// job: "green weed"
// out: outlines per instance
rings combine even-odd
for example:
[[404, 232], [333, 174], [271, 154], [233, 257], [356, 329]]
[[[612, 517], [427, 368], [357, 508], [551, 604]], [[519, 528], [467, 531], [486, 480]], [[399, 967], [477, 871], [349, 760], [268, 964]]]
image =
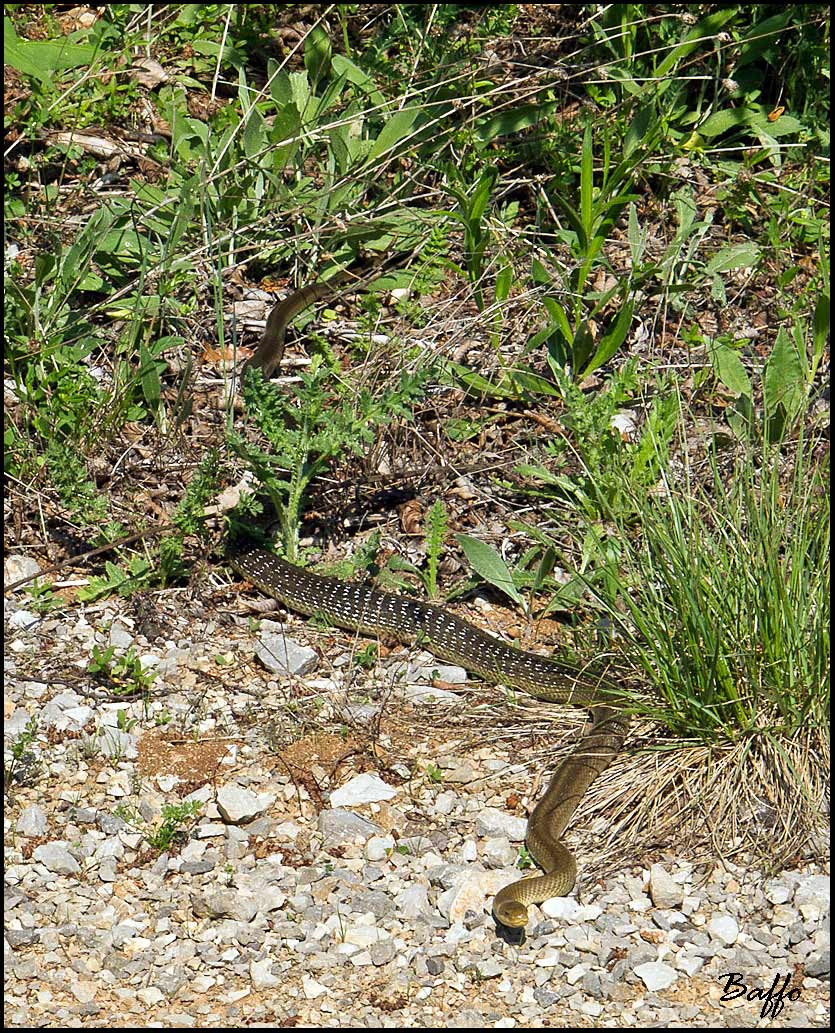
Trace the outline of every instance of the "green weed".
[[439, 595], [437, 578], [439, 561], [443, 551], [448, 527], [448, 521], [445, 508], [440, 499], [436, 499], [426, 513], [426, 567], [418, 566], [399, 556], [394, 555], [389, 558], [385, 566], [380, 572], [380, 578], [383, 583], [401, 590], [411, 590], [412, 586], [399, 576], [402, 571], [414, 575], [422, 582], [425, 593], [430, 599], [437, 599]]
[[119, 804], [115, 810], [116, 815], [132, 827], [142, 832], [143, 837], [151, 848], [161, 853], [168, 850], [177, 842], [184, 842], [186, 838], [186, 831], [182, 826], [194, 824], [193, 820], [198, 816], [203, 805], [200, 801], [192, 800], [176, 804], [162, 806], [162, 821], [155, 829], [147, 830], [147, 825], [137, 808]]
[[640, 385], [635, 361], [629, 361], [615, 373], [603, 389], [587, 396], [570, 377], [558, 370], [554, 371], [565, 405], [565, 412], [560, 421], [566, 433], [546, 441], [542, 449], [552, 462], [548, 465], [521, 464], [517, 471], [537, 484], [532, 493], [559, 505], [561, 511], [574, 510], [588, 521], [636, 519], [635, 499], [653, 488], [666, 465], [679, 416], [679, 407], [674, 382], [659, 381], [642, 415], [638, 409]]
[[4, 790], [9, 791], [14, 784], [23, 785], [31, 785], [35, 782], [42, 767], [42, 763], [30, 748], [35, 741], [37, 735], [38, 723], [37, 718], [33, 716], [28, 722], [24, 730], [13, 740], [9, 749], [10, 759], [8, 763], [4, 763]]
[[116, 697], [130, 697], [147, 693], [156, 677], [156, 672], [144, 669], [138, 656], [132, 648], [119, 657], [115, 656], [115, 646], [109, 646], [104, 649], [94, 644], [92, 658], [88, 665], [88, 673], [92, 675]]
[[[711, 454], [711, 482], [700, 485], [687, 480], [677, 484], [665, 477], [666, 493], [643, 500], [639, 536], [621, 533], [619, 562], [595, 588], [627, 635], [644, 677], [668, 705], [670, 726], [681, 734], [712, 740], [757, 734], [794, 736], [806, 721], [817, 727], [826, 720], [829, 686], [829, 502], [822, 472], [812, 467], [807, 444], [799, 440], [787, 476], [778, 450], [766, 449], [759, 464], [745, 453], [726, 470], [715, 453]], [[622, 606], [627, 616], [625, 623], [618, 615]]]
[[309, 488], [313, 480], [328, 468], [329, 461], [349, 450], [359, 455], [373, 439], [373, 429], [389, 422], [392, 418], [408, 416], [412, 403], [422, 392], [428, 370], [415, 375], [403, 373], [398, 384], [375, 397], [367, 388], [356, 393], [334, 378], [333, 373], [314, 355], [310, 372], [301, 376], [301, 383], [288, 392], [264, 380], [259, 371], [249, 371], [244, 384], [244, 398], [248, 411], [269, 446], [268, 452], [236, 434], [230, 434], [230, 444], [248, 464], [267, 493], [280, 521], [285, 552], [291, 561], [297, 556], [300, 521]]
[[[714, 373], [723, 386], [735, 399], [726, 417], [734, 433], [741, 438], [750, 440], [759, 448], [763, 441], [773, 445], [783, 440], [806, 415], [809, 399], [828, 343], [830, 326], [828, 289], [818, 295], [811, 324], [811, 333], [806, 332], [810, 321], [794, 319], [791, 333], [783, 327], [779, 328], [772, 349], [758, 373], [758, 392], [737, 350], [726, 338], [720, 337], [710, 342], [709, 352]], [[762, 413], [756, 411], [759, 397], [762, 401]]]
[[127, 569], [109, 561], [105, 561], [105, 576], [91, 576], [88, 585], [79, 589], [77, 595], [80, 602], [91, 602], [115, 592], [122, 597], [128, 597], [138, 591], [147, 588], [155, 576], [151, 561], [144, 557], [135, 554], [127, 560]]

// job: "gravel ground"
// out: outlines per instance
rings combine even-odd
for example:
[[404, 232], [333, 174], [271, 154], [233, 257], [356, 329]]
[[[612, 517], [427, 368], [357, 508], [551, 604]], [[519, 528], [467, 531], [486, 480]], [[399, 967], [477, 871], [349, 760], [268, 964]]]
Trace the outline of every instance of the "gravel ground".
[[[576, 894], [535, 907], [524, 944], [499, 938], [489, 911], [492, 893], [514, 877], [531, 774], [510, 747], [455, 728], [461, 699], [449, 689], [465, 675], [419, 652], [386, 654], [364, 673], [344, 650], [350, 636], [322, 635], [300, 623], [262, 620], [257, 631], [227, 590], [222, 604], [205, 605], [182, 590], [159, 594], [151, 610], [164, 625], [152, 630], [140, 606], [121, 600], [39, 616], [22, 593], [6, 608], [5, 764], [34, 716], [35, 736], [14, 761], [15, 777], [6, 811], [6, 1024], [15, 1028], [92, 1026], [206, 1027], [296, 1025], [326, 1027], [829, 1026], [829, 875], [813, 864], [766, 875], [753, 864], [697, 864], [671, 849], [650, 863], [591, 880], [583, 852]], [[150, 700], [105, 701], [85, 670], [95, 644], [135, 649], [156, 676]], [[163, 806], [198, 800], [198, 816], [184, 819], [167, 850], [145, 838], [161, 825]], [[27, 560], [7, 563], [7, 580], [27, 573]]]

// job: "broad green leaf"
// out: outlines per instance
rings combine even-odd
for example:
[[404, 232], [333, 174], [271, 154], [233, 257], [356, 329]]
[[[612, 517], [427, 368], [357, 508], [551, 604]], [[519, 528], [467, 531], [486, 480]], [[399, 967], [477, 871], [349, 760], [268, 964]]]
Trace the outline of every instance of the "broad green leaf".
[[284, 107], [292, 103], [293, 97], [292, 89], [288, 73], [282, 70], [276, 71], [275, 63], [271, 61], [268, 65], [270, 92], [270, 96], [278, 108]]
[[561, 393], [551, 381], [529, 370], [512, 370], [509, 377], [518, 387], [522, 391], [531, 394], [542, 394], [548, 396], [561, 397]]
[[269, 131], [269, 139], [274, 148], [278, 147], [281, 154], [280, 160], [274, 158], [274, 167], [279, 168], [290, 162], [288, 155], [299, 147], [299, 136], [301, 128], [301, 115], [295, 104], [291, 102], [277, 110], [273, 124]]
[[310, 81], [314, 84], [331, 74], [332, 48], [328, 35], [320, 25], [315, 25], [307, 37], [304, 48], [304, 62]]
[[793, 415], [803, 403], [805, 396], [804, 364], [794, 344], [786, 330], [781, 327], [777, 335], [773, 349], [766, 363], [763, 378], [764, 403], [768, 413], [772, 412], [781, 404], [789, 416]]
[[245, 69], [241, 68], [238, 71], [238, 98], [242, 115], [245, 117], [253, 106], [255, 95], [248, 85]]
[[571, 344], [571, 364], [575, 373], [579, 371], [588, 361], [594, 351], [595, 343], [590, 324], [584, 319], [578, 326]]
[[341, 176], [350, 168], [353, 156], [348, 144], [348, 127], [343, 124], [331, 130], [328, 135], [330, 146], [336, 166], [337, 173]]
[[289, 74], [289, 80], [292, 98], [292, 100], [301, 116], [309, 118], [310, 114], [308, 108], [311, 98], [311, 90], [309, 81], [306, 72], [294, 72]]
[[557, 556], [556, 551], [552, 546], [548, 546], [543, 552], [534, 572], [533, 589], [534, 592], [538, 591], [553, 571], [556, 565]]
[[[780, 115], [773, 123], [762, 117], [762, 128], [767, 131], [770, 137], [777, 138], [798, 133], [804, 128], [802, 123], [795, 117], [784, 114]], [[760, 119], [755, 120], [755, 125], [760, 125]]]
[[139, 343], [139, 354], [140, 364], [139, 377], [144, 397], [152, 411], [157, 411], [161, 398], [161, 382], [156, 361], [143, 341]]
[[689, 188], [683, 188], [674, 194], [674, 203], [676, 211], [676, 219], [678, 226], [676, 233], [676, 239], [681, 240], [685, 239], [693, 225], [697, 211], [695, 201]]
[[780, 151], [780, 146], [775, 138], [767, 129], [763, 128], [766, 123], [753, 122], [751, 126], [752, 133], [756, 138], [764, 152], [768, 160], [773, 167], [778, 168], [781, 166], [782, 158]]
[[637, 209], [635, 203], [630, 203], [629, 208], [627, 234], [633, 266], [637, 266], [642, 259], [646, 241], [646, 237], [641, 231], [637, 215]]
[[535, 285], [539, 286], [550, 285], [552, 281], [551, 275], [547, 269], [540, 260], [535, 257], [532, 260], [532, 278]]
[[603, 335], [595, 353], [582, 374], [583, 378], [588, 376], [611, 358], [622, 345], [631, 326], [635, 301], [630, 300], [622, 304], [617, 318], [612, 328]]
[[720, 250], [706, 263], [705, 272], [711, 275], [718, 272], [755, 266], [759, 256], [760, 248], [754, 243], [749, 241], [728, 246]]
[[459, 364], [448, 362], [447, 367], [462, 384], [471, 389], [476, 393], [498, 398], [514, 398], [517, 393], [502, 384], [495, 384], [481, 375], [470, 370]]
[[[552, 338], [555, 330], [554, 324], [550, 324], [529, 338], [524, 347], [523, 354], [527, 355], [536, 350], [545, 342]], [[561, 341], [554, 347], [561, 351], [564, 349], [565, 342]], [[553, 350], [549, 344], [549, 352]]]
[[569, 223], [571, 227], [577, 235], [580, 247], [584, 253], [588, 246], [588, 235], [584, 226], [581, 220], [578, 216], [573, 206], [566, 201], [556, 190], [552, 189], [549, 192], [550, 196], [558, 203], [563, 214]]
[[124, 277], [127, 266], [136, 266], [141, 262], [143, 254], [149, 247], [148, 240], [137, 235], [133, 229], [124, 226], [104, 232], [97, 241], [96, 262], [106, 274], [113, 277]]
[[733, 109], [725, 109], [711, 114], [698, 128], [699, 135], [708, 139], [718, 136], [734, 128], [750, 124], [754, 116], [753, 112], [746, 108], [737, 108]]
[[725, 387], [734, 394], [750, 399], [753, 394], [750, 380], [738, 353], [725, 342], [714, 341], [709, 352], [715, 375]]
[[4, 62], [26, 75], [32, 76], [44, 83], [51, 83], [54, 72], [92, 64], [98, 52], [95, 46], [70, 42], [67, 38], [56, 41], [30, 41], [18, 37], [11, 20], [7, 16], [4, 20]]
[[497, 302], [502, 303], [507, 299], [509, 295], [513, 277], [513, 271], [511, 266], [508, 262], [504, 262], [501, 266], [496, 278], [494, 295]]
[[383, 107], [386, 103], [385, 98], [369, 75], [346, 57], [340, 54], [334, 54], [332, 58], [333, 71], [338, 75], [344, 75], [347, 81], [361, 88], [375, 107]]
[[181, 117], [175, 120], [172, 129], [172, 145], [177, 153], [185, 160], [189, 160], [194, 157], [194, 150], [191, 145], [193, 140], [198, 140], [203, 146], [207, 143], [209, 136], [209, 126], [198, 119], [189, 117]]
[[574, 335], [563, 307], [556, 299], [546, 296], [543, 300], [543, 304], [554, 325], [559, 331], [566, 342], [570, 342]]
[[519, 132], [536, 124], [553, 113], [556, 108], [554, 102], [545, 104], [523, 104], [516, 107], [488, 117], [477, 124], [475, 132], [476, 138], [483, 144], [487, 144], [500, 137]]
[[[87, 274], [94, 250], [101, 248], [102, 240], [108, 238], [110, 227], [114, 220], [114, 214], [105, 208], [99, 208], [92, 215], [88, 223], [60, 259], [58, 276], [59, 290], [70, 293]], [[116, 235], [119, 239], [124, 231], [118, 231]]]
[[623, 152], [628, 158], [640, 143], [646, 140], [649, 128], [653, 120], [657, 118], [654, 102], [641, 106], [638, 110], [630, 125], [625, 138]]
[[372, 161], [391, 149], [407, 135], [413, 125], [418, 113], [418, 108], [408, 108], [396, 111], [385, 124], [370, 150], [368, 159]]
[[815, 306], [814, 319], [814, 357], [817, 363], [822, 355], [830, 332], [830, 296], [826, 293], [821, 293]]
[[765, 50], [773, 47], [780, 34], [792, 16], [792, 9], [794, 5], [785, 5], [784, 10], [780, 13], [763, 20], [755, 19], [753, 24], [746, 34], [742, 36], [737, 45], [739, 56], [731, 74], [731, 78], [735, 78], [738, 71], [746, 65], [758, 59]]
[[267, 143], [267, 135], [264, 119], [257, 107], [253, 105], [250, 109], [246, 119], [243, 135], [244, 152], [248, 158], [252, 158], [264, 150]]
[[578, 604], [587, 590], [586, 580], [580, 576], [574, 575], [568, 582], [558, 585], [552, 599], [541, 615], [545, 616], [556, 611], [570, 611], [576, 609]]
[[726, 22], [736, 17], [738, 13], [738, 7], [730, 4], [727, 8], [711, 14], [702, 19], [688, 31], [683, 42], [670, 51], [657, 67], [654, 73], [655, 79], [663, 79], [669, 76], [673, 69], [681, 59], [700, 46], [708, 45]]
[[498, 169], [490, 168], [482, 171], [480, 175], [468, 204], [468, 219], [472, 225], [479, 223], [486, 209], [498, 175]]
[[[167, 236], [166, 246], [169, 253], [175, 252], [182, 237], [193, 225], [195, 182], [193, 178], [185, 181], [179, 190], [174, 221]], [[188, 268], [192, 265], [188, 258], [180, 268]]]
[[522, 476], [552, 488], [558, 488], [569, 496], [579, 496], [582, 490], [571, 477], [563, 474], [555, 474], [542, 466], [527, 464], [518, 464], [515, 469]]
[[724, 281], [719, 275], [713, 275], [710, 294], [712, 299], [724, 307], [727, 303], [727, 294]]
[[331, 75], [321, 93], [319, 107], [320, 116], [329, 111], [338, 105], [340, 117], [345, 115], [343, 97], [343, 92], [346, 81], [345, 76]]
[[245, 63], [245, 54], [227, 42], [222, 44], [218, 41], [201, 38], [194, 38], [189, 42], [194, 52], [215, 58], [222, 56], [223, 62], [237, 68], [241, 68]]
[[505, 594], [524, 609], [524, 600], [516, 588], [509, 569], [499, 554], [490, 546], [478, 539], [466, 534], [457, 534], [456, 537], [473, 569], [486, 581]]
[[80, 291], [98, 292], [104, 287], [104, 280], [93, 271], [88, 271], [80, 277], [76, 288]]

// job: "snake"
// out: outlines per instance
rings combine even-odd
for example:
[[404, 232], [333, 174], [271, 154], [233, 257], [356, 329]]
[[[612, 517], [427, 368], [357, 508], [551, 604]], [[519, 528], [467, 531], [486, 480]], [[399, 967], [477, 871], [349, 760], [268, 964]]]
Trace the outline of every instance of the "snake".
[[[544, 701], [585, 706], [592, 722], [573, 751], [560, 764], [530, 815], [525, 836], [527, 851], [545, 874], [525, 876], [501, 888], [494, 896], [492, 910], [496, 921], [510, 930], [523, 930], [529, 919], [528, 906], [570, 893], [576, 881], [577, 862], [561, 837], [592, 783], [618, 756], [628, 731], [629, 720], [619, 701], [623, 694], [618, 685], [572, 663], [515, 648], [444, 608], [419, 600], [378, 590], [370, 586], [318, 575], [260, 547], [235, 545], [226, 552], [229, 565], [248, 581], [290, 609], [366, 635], [393, 638], [406, 643], [418, 643], [439, 658], [461, 666], [489, 682], [504, 685]], [[269, 318], [261, 344], [247, 364], [269, 376], [281, 359], [287, 325], [300, 310], [332, 293], [335, 285], [351, 275], [343, 272], [328, 280], [303, 287], [275, 306]]]
[[561, 763], [529, 818], [526, 835], [526, 849], [546, 874], [521, 878], [498, 891], [493, 900], [493, 914], [501, 924], [511, 929], [523, 929], [528, 921], [528, 905], [570, 893], [576, 880], [577, 862], [560, 838], [594, 779], [608, 767], [620, 751], [627, 731], [628, 718], [612, 701], [619, 689], [569, 663], [512, 647], [473, 624], [436, 605], [378, 590], [370, 586], [315, 574], [260, 547], [247, 547], [230, 552], [226, 561], [253, 585], [298, 613], [367, 635], [393, 638], [406, 643], [416, 642], [439, 658], [457, 664], [488, 681], [519, 689], [538, 700], [587, 706], [593, 723], [573, 752]]

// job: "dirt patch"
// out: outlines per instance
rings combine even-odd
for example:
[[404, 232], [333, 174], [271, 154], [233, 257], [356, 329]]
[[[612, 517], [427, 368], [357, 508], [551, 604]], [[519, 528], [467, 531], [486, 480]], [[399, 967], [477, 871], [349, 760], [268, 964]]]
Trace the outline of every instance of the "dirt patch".
[[155, 730], [149, 730], [140, 739], [137, 766], [140, 775], [147, 777], [162, 775], [174, 775], [194, 788], [216, 781], [219, 765], [237, 739], [211, 739], [200, 743], [179, 738], [171, 738]]

